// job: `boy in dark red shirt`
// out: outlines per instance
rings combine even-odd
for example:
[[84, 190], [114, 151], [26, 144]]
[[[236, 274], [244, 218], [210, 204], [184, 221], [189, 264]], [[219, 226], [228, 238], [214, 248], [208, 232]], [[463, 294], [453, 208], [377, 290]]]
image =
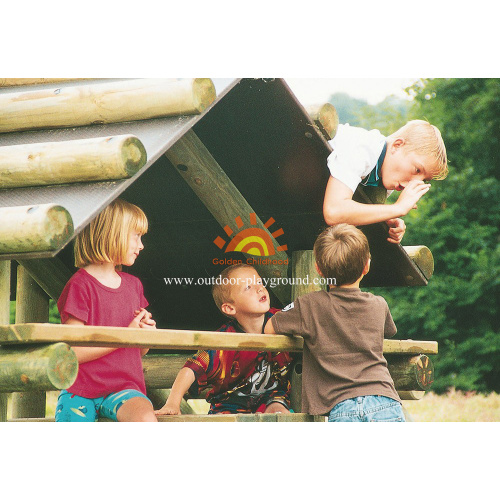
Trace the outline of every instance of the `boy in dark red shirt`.
[[[206, 396], [211, 405], [209, 414], [224, 413], [278, 413], [289, 413], [289, 401], [290, 384], [287, 376], [291, 361], [290, 354], [283, 352], [279, 353], [244, 351], [207, 350], [198, 352], [193, 357], [189, 358], [177, 376], [168, 399], [164, 406], [156, 414], [180, 414], [180, 404], [184, 395], [188, 390], [200, 392], [209, 386], [213, 387]], [[269, 295], [254, 267], [244, 264], [227, 267], [216, 280], [213, 290], [214, 299], [219, 309], [231, 319], [217, 331], [249, 333], [263, 333], [264, 326], [278, 309], [270, 309]]]

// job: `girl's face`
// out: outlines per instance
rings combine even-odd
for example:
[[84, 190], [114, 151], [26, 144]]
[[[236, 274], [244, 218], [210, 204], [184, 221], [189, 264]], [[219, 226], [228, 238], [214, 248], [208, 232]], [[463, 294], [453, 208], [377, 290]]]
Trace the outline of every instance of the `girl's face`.
[[129, 266], [133, 265], [140, 252], [144, 247], [141, 238], [142, 234], [136, 231], [131, 231], [129, 235], [128, 242], [128, 246], [125, 259], [122, 265]]

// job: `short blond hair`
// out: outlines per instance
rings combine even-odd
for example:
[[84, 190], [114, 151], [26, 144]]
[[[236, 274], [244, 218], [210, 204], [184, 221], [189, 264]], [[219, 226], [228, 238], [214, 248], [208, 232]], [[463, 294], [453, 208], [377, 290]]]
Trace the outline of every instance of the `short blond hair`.
[[80, 268], [90, 264], [105, 262], [111, 262], [119, 266], [126, 257], [130, 232], [135, 231], [143, 235], [148, 231], [148, 221], [143, 211], [135, 205], [120, 199], [116, 199], [107, 206], [98, 216], [77, 235], [74, 246], [75, 266]]
[[424, 120], [414, 120], [410, 121], [389, 137], [395, 139], [399, 137], [404, 139], [407, 151], [413, 151], [419, 154], [433, 158], [436, 163], [435, 173], [432, 178], [436, 180], [443, 180], [448, 174], [447, 155], [445, 145], [440, 132], [438, 128]]
[[252, 269], [255, 271], [254, 267], [247, 264], [242, 263], [229, 266], [222, 271], [216, 278], [212, 287], [212, 295], [216, 305], [221, 312], [223, 303], [232, 303], [231, 290], [233, 285], [230, 282], [231, 274], [238, 270], [243, 268], [248, 269]]
[[322, 275], [326, 278], [334, 279], [336, 286], [346, 285], [354, 283], [362, 276], [364, 268], [370, 257], [370, 253], [368, 241], [365, 235], [359, 229], [349, 224], [343, 223], [328, 227], [319, 235], [314, 245], [314, 255], [319, 269]]

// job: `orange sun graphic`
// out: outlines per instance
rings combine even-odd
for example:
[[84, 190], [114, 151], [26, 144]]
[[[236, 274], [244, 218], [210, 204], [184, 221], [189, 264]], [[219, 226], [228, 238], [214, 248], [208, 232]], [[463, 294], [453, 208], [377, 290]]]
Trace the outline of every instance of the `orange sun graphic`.
[[[225, 250], [225, 253], [232, 252], [239, 252], [259, 256], [269, 256], [273, 255], [278, 251], [287, 251], [287, 245], [280, 245], [275, 249], [271, 238], [268, 232], [261, 228], [257, 227], [251, 227], [238, 231], [231, 239]], [[214, 241], [215, 245], [222, 250], [227, 243], [222, 237], [218, 236]], [[255, 213], [251, 213], [249, 217], [251, 226], [257, 226], [257, 217]], [[239, 230], [244, 226], [243, 219], [239, 216], [234, 219]], [[285, 231], [281, 228], [270, 234], [275, 238], [281, 236]], [[230, 238], [233, 234], [233, 231], [227, 224], [223, 229]], [[265, 228], [269, 228], [275, 221], [272, 217], [264, 224]]]

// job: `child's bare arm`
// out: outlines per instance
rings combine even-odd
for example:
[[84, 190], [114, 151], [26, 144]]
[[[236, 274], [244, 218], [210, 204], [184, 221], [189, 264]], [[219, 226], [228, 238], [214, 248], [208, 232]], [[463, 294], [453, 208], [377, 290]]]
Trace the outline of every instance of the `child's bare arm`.
[[[128, 326], [133, 327], [138, 327], [146, 329], [156, 329], [156, 322], [152, 318], [152, 314], [142, 307], [141, 309], [134, 311], [135, 317], [131, 324]], [[149, 348], [141, 349], [141, 356], [144, 356], [149, 350]]]
[[[77, 357], [78, 363], [81, 364], [98, 359], [116, 350], [116, 348], [96, 347], [81, 347], [73, 346], [72, 349], [75, 353]], [[73, 317], [69, 317], [64, 324], [69, 325], [76, 325], [83, 326], [86, 324], [84, 322]]]
[[179, 372], [175, 380], [168, 398], [164, 406], [160, 409], [155, 411], [155, 415], [175, 415], [180, 414], [180, 407], [183, 397], [195, 380], [195, 374], [191, 368], [183, 367]]
[[271, 320], [268, 320], [265, 326], [264, 330], [264, 334], [274, 334], [276, 333], [273, 325]]
[[404, 232], [404, 224], [400, 221], [399, 217], [406, 215], [411, 209], [416, 208], [416, 204], [423, 195], [429, 190], [430, 186], [422, 181], [414, 180], [410, 181], [395, 203], [391, 205], [379, 204], [365, 204], [356, 202], [352, 199], [353, 193], [350, 188], [334, 177], [330, 177], [325, 193], [323, 212], [326, 223], [330, 225], [341, 223], [347, 223], [358, 226], [387, 221], [390, 228], [395, 228], [395, 231], [390, 231], [389, 241], [396, 243], [400, 241]]

